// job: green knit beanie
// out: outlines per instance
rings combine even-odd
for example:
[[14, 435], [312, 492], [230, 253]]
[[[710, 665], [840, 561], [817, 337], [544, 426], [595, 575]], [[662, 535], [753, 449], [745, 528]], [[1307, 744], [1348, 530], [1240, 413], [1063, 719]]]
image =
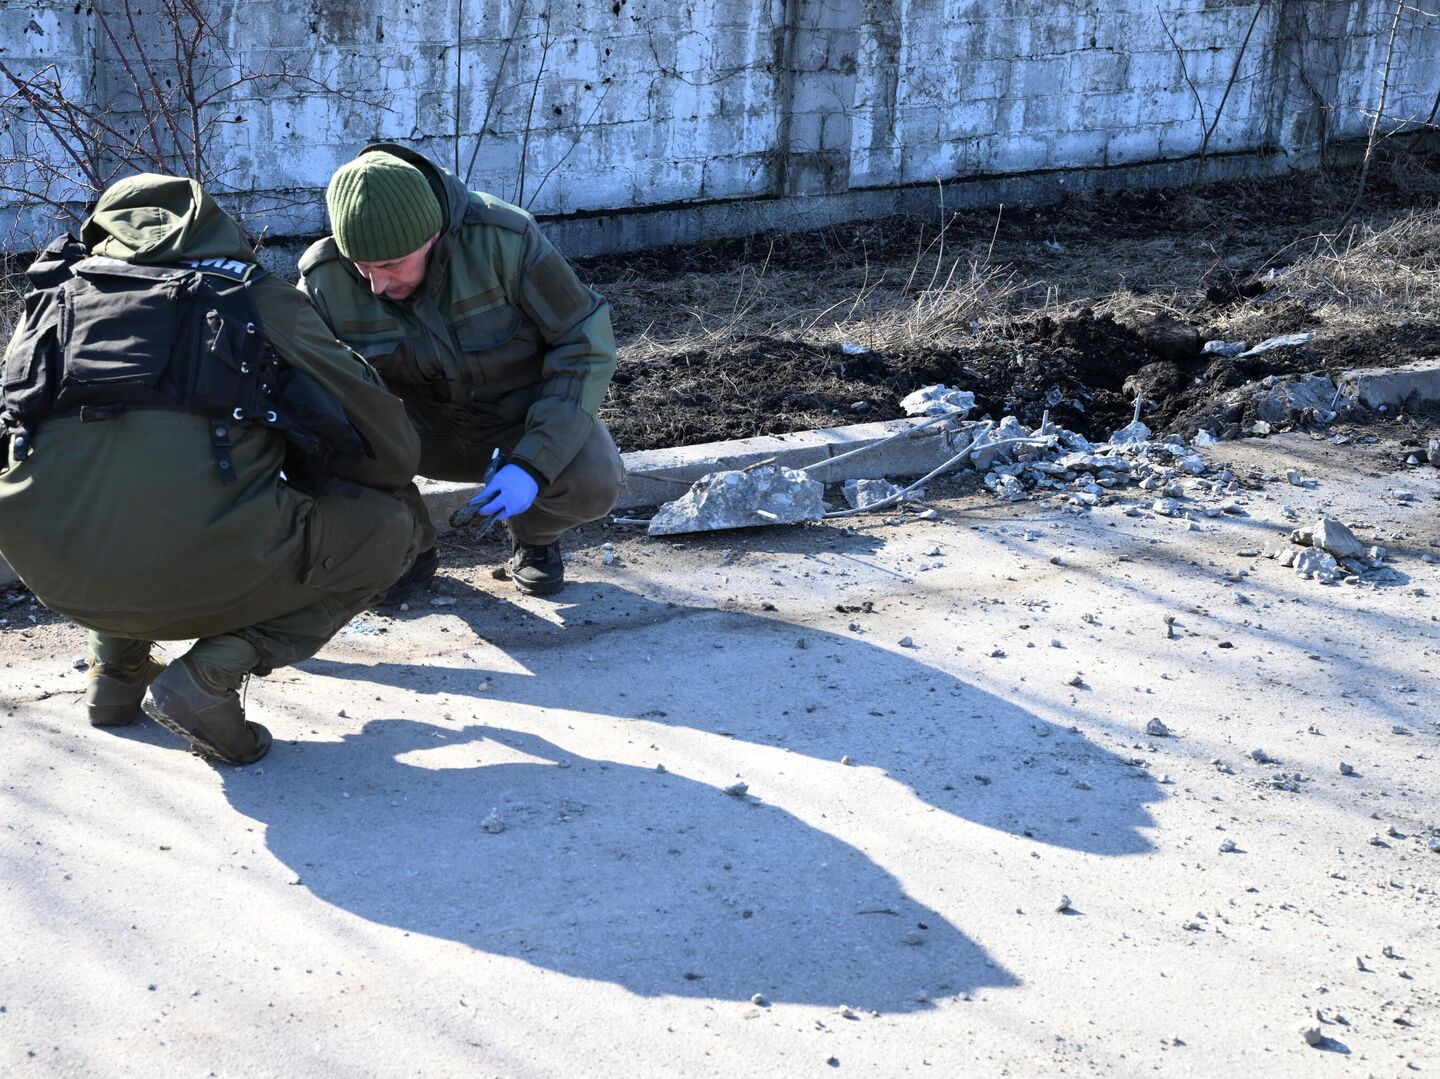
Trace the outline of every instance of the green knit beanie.
[[341, 254], [352, 261], [375, 262], [401, 258], [417, 250], [442, 227], [441, 207], [423, 173], [417, 167], [386, 151], [365, 152], [336, 171], [327, 187], [326, 200], [334, 237]]

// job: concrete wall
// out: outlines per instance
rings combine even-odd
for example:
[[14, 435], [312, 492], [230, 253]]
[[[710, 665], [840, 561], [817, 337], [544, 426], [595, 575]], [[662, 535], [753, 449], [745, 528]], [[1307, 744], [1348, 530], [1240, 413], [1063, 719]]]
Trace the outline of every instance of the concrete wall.
[[[1075, 173], [1092, 187], [1109, 168], [1126, 182], [1166, 182], [1191, 173], [1162, 165], [1197, 155], [1212, 123], [1208, 153], [1237, 159], [1213, 164], [1216, 176], [1314, 164], [1325, 141], [1364, 135], [1377, 99], [1394, 0], [896, 0], [485, 0], [244, 0], [204, 0], [219, 39], [206, 55], [210, 90], [240, 75], [287, 71], [306, 76], [247, 81], [216, 99], [206, 156], [216, 182], [265, 212], [276, 235], [314, 233], [324, 226], [319, 194], [332, 170], [373, 138], [410, 142], [486, 188], [539, 212], [585, 222], [570, 230], [589, 250], [664, 241], [671, 221], [676, 236], [742, 230], [768, 216], [758, 204], [801, 213], [814, 201], [836, 214], [881, 212], [911, 186], [980, 178], [1003, 199], [1006, 177]], [[9, 1], [0, 7], [0, 61], [22, 76], [51, 64], [72, 92], [135, 118], [128, 74], [93, 10], [51, 0]], [[1440, 89], [1440, 19], [1404, 12], [1397, 37], [1385, 129], [1425, 120]], [[4, 160], [23, 134], [29, 158], [66, 163], [54, 141], [12, 110], [0, 139], [0, 182], [24, 187], [24, 166]], [[149, 8], [135, 30], [147, 43], [163, 40], [166, 26]], [[644, 228], [620, 223], [630, 212], [658, 209]], [[0, 189], [0, 229], [13, 214], [15, 198]]]

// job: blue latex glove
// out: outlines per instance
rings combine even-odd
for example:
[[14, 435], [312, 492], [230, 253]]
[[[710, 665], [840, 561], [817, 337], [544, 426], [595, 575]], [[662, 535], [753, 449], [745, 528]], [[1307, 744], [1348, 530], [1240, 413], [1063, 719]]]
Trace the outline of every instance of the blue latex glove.
[[486, 499], [479, 512], [486, 515], [497, 514], [500, 521], [523, 513], [530, 508], [538, 494], [538, 485], [528, 472], [513, 464], [505, 464], [496, 474], [481, 493], [472, 500], [472, 504]]

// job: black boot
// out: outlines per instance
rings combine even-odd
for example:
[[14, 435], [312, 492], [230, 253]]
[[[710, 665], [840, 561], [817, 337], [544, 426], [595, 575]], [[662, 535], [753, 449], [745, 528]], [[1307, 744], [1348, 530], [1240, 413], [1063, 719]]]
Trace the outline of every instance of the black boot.
[[556, 594], [564, 587], [564, 566], [558, 540], [546, 545], [536, 545], [523, 543], [512, 536], [512, 555], [507, 564], [507, 570], [516, 588], [527, 595], [544, 596]]

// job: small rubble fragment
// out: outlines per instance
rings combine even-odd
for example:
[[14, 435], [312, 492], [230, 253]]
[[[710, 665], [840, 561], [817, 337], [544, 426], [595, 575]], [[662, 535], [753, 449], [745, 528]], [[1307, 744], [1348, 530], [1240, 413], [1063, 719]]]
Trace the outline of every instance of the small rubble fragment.
[[864, 478], [844, 481], [841, 488], [843, 496], [852, 508], [865, 509], [901, 494], [904, 489], [883, 479]]
[[1257, 747], [1248, 752], [1251, 759], [1261, 764], [1265, 764], [1276, 763], [1273, 758], [1269, 756], [1263, 748]]
[[1058, 899], [1055, 908], [1056, 912], [1063, 913], [1067, 912], [1071, 910], [1071, 900], [1069, 896], [1061, 894]]
[[1318, 1026], [1301, 1026], [1300, 1033], [1302, 1038], [1307, 1046], [1316, 1047], [1321, 1045], [1324, 1040], [1324, 1035]]
[[1341, 761], [1338, 768], [1339, 772], [1342, 776], [1350, 776], [1354, 775], [1354, 767], [1347, 762]]
[[506, 828], [506, 823], [500, 814], [498, 807], [492, 809], [482, 822], [482, 827], [487, 833], [494, 834], [498, 834], [504, 832]]
[[1233, 839], [1226, 838], [1221, 841], [1218, 848], [1220, 853], [1230, 853], [1238, 851], [1237, 845]]
[[722, 788], [722, 793], [729, 796], [737, 798], [741, 798], [745, 796], [749, 790], [748, 783], [743, 781], [737, 781]]
[[1172, 736], [1172, 733], [1166, 724], [1157, 717], [1151, 719], [1147, 724], [1145, 730], [1147, 735], [1158, 738], [1167, 738]]

